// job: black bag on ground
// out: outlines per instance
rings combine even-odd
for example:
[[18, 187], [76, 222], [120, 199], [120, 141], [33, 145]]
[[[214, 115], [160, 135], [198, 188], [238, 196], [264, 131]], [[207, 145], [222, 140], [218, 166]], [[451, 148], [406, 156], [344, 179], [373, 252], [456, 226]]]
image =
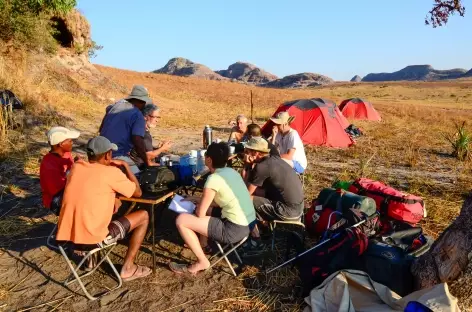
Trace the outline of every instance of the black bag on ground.
[[140, 185], [144, 193], [149, 194], [154, 194], [162, 192], [176, 187], [176, 180], [175, 175], [169, 168], [162, 166], [157, 166], [155, 167], [148, 167], [140, 173]]
[[297, 262], [300, 276], [303, 285], [304, 295], [306, 295], [315, 287], [319, 285], [331, 274], [339, 270], [351, 268], [353, 262], [361, 256], [367, 248], [368, 240], [365, 234], [357, 228], [351, 228], [343, 231], [336, 235], [324, 244], [301, 257]]
[[12, 91], [8, 90], [4, 89], [6, 90], [0, 90], [0, 102], [2, 107], [3, 107], [11, 106], [12, 109], [23, 109], [24, 107], [23, 103], [16, 96]]
[[357, 267], [352, 267], [366, 272], [373, 280], [386, 286], [400, 295], [403, 296], [410, 294], [413, 290], [413, 276], [409, 270], [414, 259], [424, 253], [430, 248], [432, 241], [422, 234], [422, 229], [418, 227], [411, 227], [409, 228], [369, 240], [369, 244], [367, 249], [360, 259], [360, 261], [354, 262]]

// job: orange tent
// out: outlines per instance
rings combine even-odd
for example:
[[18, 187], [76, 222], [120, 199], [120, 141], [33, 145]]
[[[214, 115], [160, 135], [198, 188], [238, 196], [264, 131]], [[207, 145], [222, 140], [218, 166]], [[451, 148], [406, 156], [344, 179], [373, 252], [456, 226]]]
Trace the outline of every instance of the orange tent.
[[343, 101], [340, 105], [339, 108], [344, 116], [348, 118], [358, 119], [362, 120], [381, 121], [381, 118], [378, 112], [374, 108], [370, 102], [367, 102], [359, 98], [352, 98]]

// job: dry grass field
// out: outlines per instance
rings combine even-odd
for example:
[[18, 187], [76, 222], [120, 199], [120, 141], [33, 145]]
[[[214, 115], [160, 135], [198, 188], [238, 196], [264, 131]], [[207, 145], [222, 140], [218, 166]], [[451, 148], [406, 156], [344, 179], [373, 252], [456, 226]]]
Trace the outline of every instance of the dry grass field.
[[[97, 65], [98, 71], [84, 72], [71, 69], [56, 60], [45, 60], [38, 56], [21, 55], [13, 64], [0, 57], [0, 87], [11, 88], [27, 105], [27, 123], [16, 129], [6, 129], [6, 134], [0, 138], [0, 310], [11, 311], [61, 298], [43, 310], [77, 311], [86, 309], [162, 311], [182, 304], [171, 311], [266, 310], [298, 311], [303, 301], [295, 297], [297, 281], [296, 272], [288, 268], [270, 276], [260, 273], [260, 264], [246, 267], [244, 273], [235, 279], [223, 273], [191, 279], [172, 276], [165, 267], [169, 259], [192, 256], [176, 242], [169, 242], [165, 234], [159, 238], [161, 253], [158, 260], [162, 265], [151, 281], [138, 281], [125, 285], [118, 295], [96, 303], [88, 303], [80, 294], [69, 300], [70, 293], [58, 283], [46, 281], [48, 276], [57, 281], [64, 276], [66, 268], [61, 257], [44, 246], [44, 239], [54, 219], [41, 213], [39, 206], [39, 190], [38, 175], [40, 156], [47, 152], [44, 131], [52, 125], [61, 124], [77, 128], [83, 132], [81, 143], [97, 132], [105, 107], [111, 100], [120, 98], [135, 84], [144, 84], [162, 110], [161, 124], [155, 133], [156, 140], [169, 138], [175, 141], [174, 152], [184, 152], [199, 145], [201, 131], [206, 124], [212, 125], [222, 139], [227, 135], [228, 121], [239, 113], [250, 115], [249, 97], [252, 89], [255, 121], [262, 125], [281, 102], [301, 98], [324, 97], [339, 102], [348, 97], [361, 97], [371, 101], [384, 119], [379, 123], [352, 121], [366, 133], [348, 150], [307, 147], [309, 161], [306, 198], [311, 201], [322, 188], [329, 186], [337, 179], [350, 179], [363, 176], [379, 179], [408, 192], [424, 196], [429, 216], [422, 224], [428, 234], [437, 236], [457, 214], [472, 182], [471, 163], [460, 161], [450, 156], [452, 149], [445, 136], [455, 132], [455, 124], [472, 119], [472, 80], [432, 82], [366, 83], [342, 83], [330, 86], [301, 90], [266, 89], [236, 83], [211, 81], [121, 70]], [[471, 294], [464, 295], [452, 285], [452, 291], [465, 301]], [[278, 259], [270, 256], [262, 266], [266, 267]], [[145, 264], [151, 259], [146, 252], [139, 260]], [[119, 261], [124, 249], [121, 245], [115, 259]]]

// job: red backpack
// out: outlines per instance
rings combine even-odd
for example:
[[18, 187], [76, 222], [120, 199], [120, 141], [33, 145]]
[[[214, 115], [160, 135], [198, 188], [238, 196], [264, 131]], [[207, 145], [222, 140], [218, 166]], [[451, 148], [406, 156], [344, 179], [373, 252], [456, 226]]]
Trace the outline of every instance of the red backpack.
[[381, 214], [395, 220], [406, 222], [412, 225], [415, 225], [422, 220], [422, 218], [426, 216], [424, 205], [422, 198], [399, 191], [381, 182], [363, 178], [359, 178], [351, 184], [348, 191], [361, 195], [370, 197], [376, 201], [377, 209]]

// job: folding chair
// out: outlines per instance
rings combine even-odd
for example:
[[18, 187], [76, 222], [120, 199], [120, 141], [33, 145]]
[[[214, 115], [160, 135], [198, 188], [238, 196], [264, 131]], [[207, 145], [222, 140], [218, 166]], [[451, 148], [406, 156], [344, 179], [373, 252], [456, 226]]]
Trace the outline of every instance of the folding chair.
[[[243, 264], [242, 260], [237, 251], [237, 247], [238, 248], [247, 240], [249, 236], [247, 236], [239, 242], [235, 244], [228, 244], [223, 247], [222, 247], [220, 243], [216, 242], [215, 242], [219, 250], [217, 253], [210, 258], [210, 261], [214, 258], [221, 254], [222, 256], [209, 267], [208, 269], [212, 268], [214, 266], [222, 260], [224, 259], [228, 265], [231, 271], [234, 276], [238, 276], [237, 275], [231, 263], [228, 258], [228, 255], [234, 252], [235, 256], [236, 254], [237, 259], [241, 265]], [[224, 250], [226, 249], [227, 251]]]
[[[89, 300], [95, 300], [121, 287], [122, 285], [122, 280], [119, 273], [113, 264], [109, 257], [109, 255], [116, 246], [116, 243], [106, 245], [102, 243], [98, 243], [96, 248], [94, 248], [86, 253], [84, 257], [77, 266], [75, 269], [71, 261], [68, 257], [63, 247], [63, 245], [59, 244], [58, 247], [62, 255], [65, 259], [72, 273], [69, 276], [64, 282], [64, 285], [67, 286], [73, 283], [78, 282], [80, 286]], [[94, 273], [96, 270], [106, 259], [116, 277], [118, 283], [116, 287], [113, 288], [98, 296], [92, 296], [87, 290], [82, 280], [84, 278]], [[81, 267], [85, 264], [88, 259], [97, 254], [103, 253], [100, 261], [95, 265], [91, 271], [79, 275], [79, 271]]]
[[56, 223], [53, 229], [47, 239], [47, 243], [46, 241], [47, 246], [51, 248], [52, 249], [57, 250], [59, 249], [57, 245], [53, 242], [55, 242], [55, 238], [57, 231], [57, 225]]

